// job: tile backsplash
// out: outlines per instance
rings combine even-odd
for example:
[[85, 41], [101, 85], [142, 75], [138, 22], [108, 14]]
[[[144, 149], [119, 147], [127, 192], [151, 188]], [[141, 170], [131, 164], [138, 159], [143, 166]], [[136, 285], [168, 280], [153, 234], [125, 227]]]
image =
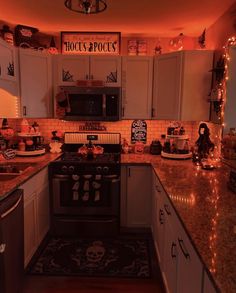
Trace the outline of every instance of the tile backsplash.
[[[67, 121], [56, 119], [27, 119], [31, 126], [36, 120], [38, 122], [42, 136], [44, 136], [45, 143], [49, 143], [52, 136], [52, 130], [59, 130], [63, 132], [70, 131], [80, 131], [80, 126], [84, 125], [84, 121]], [[170, 124], [171, 121], [167, 120], [145, 120], [147, 124], [147, 146], [155, 139], [160, 139], [162, 134], [166, 134], [167, 128]], [[128, 142], [131, 143], [131, 127], [133, 120], [122, 120], [115, 122], [101, 122], [101, 125], [105, 126], [108, 132], [117, 132], [121, 133], [121, 137], [127, 139]], [[181, 121], [181, 125], [185, 128], [185, 133], [189, 135], [190, 145], [194, 145], [194, 144], [198, 137], [198, 128], [201, 121]], [[220, 145], [221, 135], [221, 126], [216, 124], [211, 123], [207, 123], [210, 129], [211, 137], [210, 135], [211, 140], [216, 144], [214, 145]], [[8, 119], [9, 124], [16, 132], [20, 132], [20, 127], [21, 119]]]

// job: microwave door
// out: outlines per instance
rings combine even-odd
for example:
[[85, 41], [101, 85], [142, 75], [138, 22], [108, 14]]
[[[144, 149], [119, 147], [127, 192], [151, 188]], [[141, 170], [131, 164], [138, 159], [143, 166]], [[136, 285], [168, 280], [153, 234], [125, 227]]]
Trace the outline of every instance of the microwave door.
[[103, 95], [99, 94], [71, 94], [69, 95], [70, 105], [70, 112], [67, 112], [67, 116], [74, 116], [83, 119], [101, 118], [102, 117], [104, 113], [103, 102]]

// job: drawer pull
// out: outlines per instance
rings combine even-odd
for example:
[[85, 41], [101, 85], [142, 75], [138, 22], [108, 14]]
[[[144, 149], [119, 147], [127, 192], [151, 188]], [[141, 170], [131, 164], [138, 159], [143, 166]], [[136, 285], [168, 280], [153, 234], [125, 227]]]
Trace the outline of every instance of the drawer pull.
[[160, 193], [161, 193], [161, 190], [157, 184], [155, 187], [157, 192]]
[[171, 215], [171, 213], [168, 205], [166, 204], [164, 204], [165, 212], [166, 210], [167, 215]]
[[186, 259], [190, 259], [190, 256], [184, 244], [184, 241], [183, 240], [178, 238], [179, 245], [183, 254], [184, 255]]
[[163, 219], [164, 215], [164, 212], [161, 208], [159, 211], [159, 220], [160, 224], [164, 224], [164, 217]]
[[171, 247], [171, 256], [172, 258], [176, 258], [177, 257], [176, 250], [176, 245], [173, 241]]

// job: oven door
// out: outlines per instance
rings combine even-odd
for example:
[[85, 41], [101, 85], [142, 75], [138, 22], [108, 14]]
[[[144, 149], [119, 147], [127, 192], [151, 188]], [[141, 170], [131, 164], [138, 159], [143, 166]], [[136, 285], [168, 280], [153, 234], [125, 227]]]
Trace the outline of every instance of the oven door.
[[105, 176], [101, 175], [54, 175], [52, 179], [53, 211], [53, 215], [63, 215], [86, 216], [106, 216], [110, 215], [117, 216], [119, 215], [120, 198], [120, 177], [117, 175], [109, 175]]

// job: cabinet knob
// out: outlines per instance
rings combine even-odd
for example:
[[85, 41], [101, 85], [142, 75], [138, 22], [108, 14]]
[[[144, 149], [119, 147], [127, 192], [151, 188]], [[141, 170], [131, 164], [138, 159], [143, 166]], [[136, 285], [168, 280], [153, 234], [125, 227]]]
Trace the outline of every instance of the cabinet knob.
[[26, 106], [23, 106], [23, 116], [26, 116], [27, 115]]
[[164, 224], [164, 212], [161, 208], [159, 211], [159, 220], [160, 224]]
[[190, 256], [184, 244], [184, 241], [183, 240], [178, 238], [179, 245], [183, 254], [184, 255], [186, 259], [190, 259]]
[[4, 253], [6, 246], [6, 244], [0, 244], [0, 254]]
[[164, 204], [165, 212], [166, 210], [167, 215], [171, 215], [170, 209], [168, 205], [166, 204]]
[[151, 111], [151, 116], [152, 118], [155, 117], [155, 109], [153, 107]]
[[172, 258], [176, 258], [177, 256], [175, 249], [176, 249], [176, 245], [173, 241], [172, 243], [171, 250], [171, 256]]

